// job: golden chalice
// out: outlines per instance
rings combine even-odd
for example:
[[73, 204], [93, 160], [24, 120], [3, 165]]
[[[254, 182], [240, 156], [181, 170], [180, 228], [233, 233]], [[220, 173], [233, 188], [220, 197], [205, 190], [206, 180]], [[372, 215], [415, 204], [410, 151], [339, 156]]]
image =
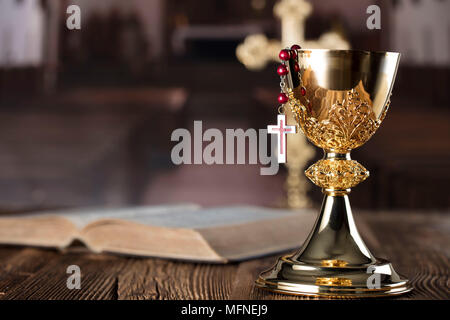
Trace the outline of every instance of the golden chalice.
[[296, 50], [285, 63], [289, 71], [285, 78], [287, 81], [285, 91], [290, 100], [284, 106], [290, 106], [299, 127], [311, 142], [324, 150], [324, 157], [306, 170], [306, 174], [311, 181], [322, 189], [325, 194], [321, 210], [314, 227], [304, 244], [295, 254], [282, 257], [272, 269], [261, 274], [256, 281], [257, 286], [280, 293], [337, 298], [377, 297], [404, 294], [412, 289], [408, 280], [398, 275], [388, 261], [374, 257], [364, 243], [358, 232], [353, 218], [348, 196], [350, 189], [369, 177], [369, 171], [356, 161], [350, 158], [350, 151], [364, 144], [372, 136], [382, 123], [389, 106], [389, 101], [400, 57], [400, 53], [344, 50], [318, 50]]

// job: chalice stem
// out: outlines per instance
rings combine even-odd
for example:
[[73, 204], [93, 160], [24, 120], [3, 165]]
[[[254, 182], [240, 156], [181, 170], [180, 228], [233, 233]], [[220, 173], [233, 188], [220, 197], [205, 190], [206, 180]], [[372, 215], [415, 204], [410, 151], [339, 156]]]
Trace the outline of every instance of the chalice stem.
[[350, 153], [325, 152], [324, 158], [313, 165], [306, 172], [307, 176], [315, 183], [320, 186], [325, 194], [320, 213], [314, 227], [307, 240], [297, 254], [293, 255], [293, 260], [320, 265], [354, 265], [363, 266], [376, 261], [364, 243], [359, 234], [354, 221], [348, 195], [350, 188], [366, 178], [370, 174], [363, 166], [350, 158]]
[[326, 194], [324, 198], [319, 216], [312, 231], [302, 247], [292, 258], [292, 260], [310, 264], [326, 266], [362, 266], [377, 262], [364, 243], [358, 232], [357, 228], [354, 221], [348, 195], [344, 194]]

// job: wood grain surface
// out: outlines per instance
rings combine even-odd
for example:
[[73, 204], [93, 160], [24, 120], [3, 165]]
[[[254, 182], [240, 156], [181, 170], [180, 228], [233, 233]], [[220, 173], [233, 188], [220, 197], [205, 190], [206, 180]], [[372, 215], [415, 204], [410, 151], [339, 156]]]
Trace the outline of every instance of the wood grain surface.
[[[72, 247], [63, 252], [34, 248], [23, 248], [4, 246], [0, 248], [0, 299], [132, 299], [303, 299], [299, 297], [275, 294], [260, 290], [254, 286], [254, 280], [260, 272], [274, 264], [275, 256], [224, 265], [202, 264], [155, 259], [143, 259], [91, 253], [80, 247]], [[398, 272], [412, 280], [415, 291], [395, 299], [449, 299], [449, 268], [450, 220], [448, 214], [428, 213], [392, 213], [362, 213], [359, 218], [366, 222], [360, 231], [374, 254], [380, 257], [389, 258]], [[69, 265], [78, 265], [82, 272], [81, 289], [69, 290], [66, 285], [68, 275], [65, 271]]]

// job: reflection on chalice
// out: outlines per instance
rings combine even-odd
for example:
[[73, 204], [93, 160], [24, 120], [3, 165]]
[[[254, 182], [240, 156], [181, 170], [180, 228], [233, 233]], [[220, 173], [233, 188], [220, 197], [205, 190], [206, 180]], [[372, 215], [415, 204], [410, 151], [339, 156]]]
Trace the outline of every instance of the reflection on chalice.
[[289, 71], [285, 76], [286, 84], [285, 93], [289, 99], [284, 107], [290, 107], [301, 130], [312, 143], [324, 150], [324, 157], [306, 170], [306, 175], [313, 183], [322, 188], [325, 195], [321, 210], [313, 229], [302, 247], [295, 254], [282, 257], [272, 269], [261, 274], [256, 281], [257, 286], [276, 292], [312, 296], [321, 296], [331, 298], [351, 298], [388, 296], [406, 293], [412, 289], [408, 280], [399, 275], [388, 261], [374, 257], [364, 243], [358, 232], [353, 218], [348, 196], [350, 189], [369, 177], [369, 171], [356, 161], [350, 158], [350, 151], [364, 144], [380, 126], [386, 114], [400, 56], [398, 53], [343, 50], [315, 50], [293, 50], [284, 63]]

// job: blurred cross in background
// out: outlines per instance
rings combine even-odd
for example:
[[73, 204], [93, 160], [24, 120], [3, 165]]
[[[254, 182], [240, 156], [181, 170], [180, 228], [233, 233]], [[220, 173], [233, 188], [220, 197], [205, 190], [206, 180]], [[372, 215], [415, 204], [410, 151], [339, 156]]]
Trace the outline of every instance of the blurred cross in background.
[[[275, 16], [281, 20], [282, 36], [281, 41], [277, 40], [269, 39], [263, 34], [255, 34], [247, 36], [242, 44], [237, 47], [236, 54], [240, 62], [244, 64], [249, 70], [259, 70], [266, 66], [269, 61], [279, 61], [278, 54], [281, 48], [285, 47], [289, 47], [293, 44], [298, 44], [304, 48], [349, 49], [350, 45], [340, 34], [334, 31], [327, 32], [323, 34], [316, 40], [305, 40], [304, 33], [305, 20], [312, 13], [312, 5], [304, 0], [281, 0], [275, 4], [273, 11]], [[314, 155], [314, 150], [302, 134], [288, 135], [287, 140], [289, 148], [288, 159], [286, 165], [288, 169], [288, 175], [286, 181], [287, 201], [287, 205], [292, 208], [308, 207], [311, 204], [306, 194], [309, 185], [302, 172], [306, 164]], [[291, 112], [287, 107], [286, 112], [289, 125], [296, 125]]]
[[249, 70], [259, 70], [266, 66], [269, 61], [279, 61], [278, 54], [281, 48], [297, 44], [304, 48], [312, 49], [316, 48], [337, 49], [349, 49], [350, 45], [340, 34], [334, 31], [327, 32], [323, 34], [316, 40], [305, 40], [304, 35], [304, 27], [306, 18], [312, 13], [312, 5], [304, 0], [281, 0], [275, 4], [273, 11], [276, 17], [281, 20], [282, 34], [281, 40], [269, 39], [263, 34], [253, 34], [246, 37], [243, 43], [238, 46], [236, 50], [236, 54], [240, 62], [244, 64]]

